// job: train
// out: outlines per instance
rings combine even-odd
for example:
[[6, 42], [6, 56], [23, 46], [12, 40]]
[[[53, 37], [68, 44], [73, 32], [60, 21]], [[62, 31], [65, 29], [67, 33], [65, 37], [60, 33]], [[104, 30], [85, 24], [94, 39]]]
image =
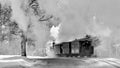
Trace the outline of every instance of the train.
[[94, 49], [98, 43], [99, 41], [100, 40], [95, 38], [97, 37], [93, 37], [89, 35], [86, 35], [84, 38], [72, 40], [73, 41], [65, 42], [57, 43], [57, 45], [54, 41], [53, 45], [53, 48], [56, 56], [61, 57], [90, 57], [94, 56]]

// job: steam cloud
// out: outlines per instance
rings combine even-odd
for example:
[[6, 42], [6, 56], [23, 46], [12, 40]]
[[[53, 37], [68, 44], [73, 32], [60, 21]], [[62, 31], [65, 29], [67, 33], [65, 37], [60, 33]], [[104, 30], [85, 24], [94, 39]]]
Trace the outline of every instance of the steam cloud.
[[[32, 14], [33, 13], [29, 11], [29, 13], [27, 14], [25, 14], [24, 9], [28, 9], [27, 8], [23, 8], [23, 7], [21, 9], [21, 5], [25, 5], [24, 7], [28, 7], [27, 4], [28, 3], [23, 3], [28, 1], [23, 1], [23, 2], [19, 0], [14, 0], [13, 2], [12, 0], [12, 5], [13, 13], [12, 20], [18, 21], [16, 22], [20, 25], [19, 26], [25, 33], [28, 38], [33, 38], [31, 39], [35, 40], [35, 47], [32, 47], [32, 48], [28, 46], [27, 53], [29, 55], [37, 55], [41, 56], [39, 55], [44, 56], [45, 54], [45, 50], [47, 46], [47, 42], [50, 40], [55, 39], [51, 36], [50, 35], [50, 31], [51, 27], [55, 26], [53, 27], [56, 27], [57, 26], [59, 22], [57, 21], [60, 21], [56, 18], [51, 19], [50, 22], [40, 22], [38, 17]], [[30, 29], [28, 29], [28, 26], [31, 25]]]

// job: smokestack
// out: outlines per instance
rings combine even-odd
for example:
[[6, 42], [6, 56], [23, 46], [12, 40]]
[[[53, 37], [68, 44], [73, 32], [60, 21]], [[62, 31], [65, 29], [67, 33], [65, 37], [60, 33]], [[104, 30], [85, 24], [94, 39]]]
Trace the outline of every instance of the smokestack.
[[22, 31], [21, 39], [22, 37], [21, 44], [21, 56], [27, 57], [25, 56], [27, 56], [26, 51], [26, 45], [27, 39], [24, 33]]
[[53, 46], [54, 49], [55, 41], [56, 40], [53, 40], [53, 44], [52, 42]]

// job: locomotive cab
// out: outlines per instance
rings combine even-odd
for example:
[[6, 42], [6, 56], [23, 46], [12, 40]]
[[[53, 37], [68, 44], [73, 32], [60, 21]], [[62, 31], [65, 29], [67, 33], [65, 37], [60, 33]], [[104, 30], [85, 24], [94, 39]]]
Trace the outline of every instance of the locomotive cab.
[[54, 50], [55, 54], [59, 57], [74, 57], [72, 56], [79, 57], [89, 57], [93, 56], [94, 52], [94, 46], [92, 44], [93, 41], [89, 35], [85, 36], [87, 37], [81, 39], [77, 39], [72, 41], [59, 43], [60, 44], [54, 44]]

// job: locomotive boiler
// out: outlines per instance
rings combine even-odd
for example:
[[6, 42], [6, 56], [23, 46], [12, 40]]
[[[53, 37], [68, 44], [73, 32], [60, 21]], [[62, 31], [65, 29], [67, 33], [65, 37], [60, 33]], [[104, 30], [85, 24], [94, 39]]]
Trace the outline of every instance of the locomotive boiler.
[[53, 42], [53, 47], [55, 54], [59, 57], [90, 57], [94, 55], [94, 48], [96, 45], [96, 41], [98, 43], [99, 40], [90, 36], [91, 35], [86, 35], [85, 38], [77, 39], [76, 39], [72, 41], [59, 43], [58, 44], [54, 43]]

